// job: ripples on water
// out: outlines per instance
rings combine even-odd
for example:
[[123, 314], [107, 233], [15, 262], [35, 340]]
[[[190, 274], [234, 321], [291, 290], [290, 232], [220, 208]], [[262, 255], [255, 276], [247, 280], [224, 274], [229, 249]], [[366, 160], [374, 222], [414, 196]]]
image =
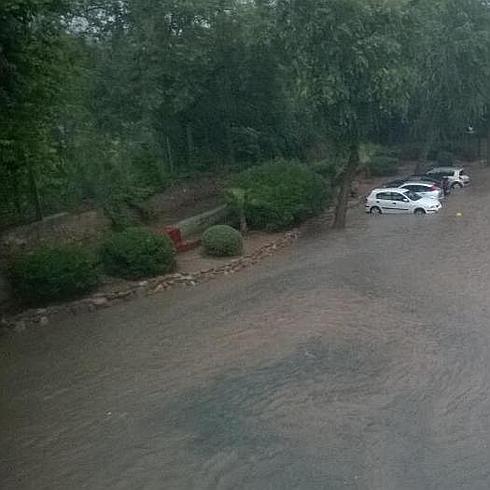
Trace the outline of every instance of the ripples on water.
[[[486, 171], [472, 189], [452, 196], [441, 215], [432, 217], [370, 217], [354, 210], [346, 233], [327, 233], [319, 221], [296, 248], [226, 282], [195, 288], [188, 307], [160, 306], [160, 298], [104, 313], [100, 320], [105, 332], [96, 343], [90, 331], [83, 350], [75, 352], [69, 324], [56, 331], [55, 352], [69, 352], [61, 362], [54, 353], [50, 362], [44, 362], [41, 345], [50, 339], [38, 343], [14, 340], [6, 346], [10, 361], [4, 378], [9, 410], [0, 421], [7, 435], [0, 444], [6, 457], [4, 488], [216, 489], [221, 490], [250, 489], [490, 489], [490, 424], [489, 377], [490, 205], [486, 184], [490, 179]], [[90, 330], [93, 318], [81, 319], [75, 328]], [[37, 369], [24, 370], [28, 363]]]

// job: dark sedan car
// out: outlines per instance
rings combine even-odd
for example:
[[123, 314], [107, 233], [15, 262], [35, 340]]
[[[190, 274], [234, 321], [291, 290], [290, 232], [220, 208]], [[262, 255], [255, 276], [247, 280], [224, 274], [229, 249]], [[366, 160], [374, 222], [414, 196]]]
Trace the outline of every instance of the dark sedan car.
[[439, 187], [444, 190], [444, 195], [447, 196], [450, 192], [450, 188], [448, 180], [445, 178], [439, 178], [433, 177], [426, 175], [420, 175], [416, 174], [405, 178], [401, 178], [390, 181], [383, 185], [384, 188], [394, 188], [399, 187], [408, 182], [419, 182], [430, 183], [435, 185]]

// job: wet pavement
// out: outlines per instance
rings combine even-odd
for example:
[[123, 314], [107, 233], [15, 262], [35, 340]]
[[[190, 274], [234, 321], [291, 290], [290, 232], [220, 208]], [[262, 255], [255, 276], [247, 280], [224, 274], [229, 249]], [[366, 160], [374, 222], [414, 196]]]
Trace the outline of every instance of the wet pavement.
[[1, 489], [218, 489], [299, 489], [490, 489], [490, 171], [475, 170], [472, 188], [453, 194], [440, 215], [428, 217], [400, 216], [366, 217], [359, 208], [351, 211], [349, 229], [340, 233], [328, 232], [321, 220], [309, 226], [307, 235], [290, 249], [242, 273], [187, 290], [177, 290], [10, 337], [0, 338], [1, 370], [0, 455]]

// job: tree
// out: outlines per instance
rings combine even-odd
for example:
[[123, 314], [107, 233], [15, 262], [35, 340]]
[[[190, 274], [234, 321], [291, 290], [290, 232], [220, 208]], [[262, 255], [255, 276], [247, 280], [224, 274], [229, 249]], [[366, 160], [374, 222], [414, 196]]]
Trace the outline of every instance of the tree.
[[379, 0], [306, 0], [301, 2], [289, 1], [280, 2], [283, 38], [288, 48], [287, 53], [293, 60], [294, 75], [297, 82], [296, 95], [313, 109], [322, 126], [326, 128], [326, 134], [333, 138], [348, 154], [347, 162], [343, 169], [334, 222], [334, 228], [345, 228], [347, 205], [351, 184], [359, 165], [359, 145], [376, 125], [381, 116], [405, 105], [408, 97], [404, 87], [408, 74], [404, 61], [404, 51], [401, 43], [404, 30], [405, 10], [401, 4]]
[[410, 113], [413, 131], [416, 137], [421, 137], [424, 142], [422, 160], [426, 160], [431, 149], [438, 143], [460, 138], [469, 125], [478, 125], [482, 119], [488, 100], [488, 83], [490, 73], [490, 5], [480, 0], [436, 0], [429, 2], [418, 2], [410, 12], [413, 20], [412, 55], [412, 63], [415, 80]]
[[64, 68], [67, 64], [63, 49], [62, 14], [67, 6], [62, 1], [16, 0], [5, 0], [0, 7], [0, 127], [1, 131], [0, 150], [0, 173], [5, 176], [4, 189], [6, 202], [14, 201], [17, 213], [21, 213], [24, 204], [21, 195], [28, 194], [32, 203], [37, 220], [43, 216], [39, 194], [39, 176], [55, 164], [55, 152], [51, 134], [55, 126], [54, 115], [60, 101], [58, 97], [62, 84]]

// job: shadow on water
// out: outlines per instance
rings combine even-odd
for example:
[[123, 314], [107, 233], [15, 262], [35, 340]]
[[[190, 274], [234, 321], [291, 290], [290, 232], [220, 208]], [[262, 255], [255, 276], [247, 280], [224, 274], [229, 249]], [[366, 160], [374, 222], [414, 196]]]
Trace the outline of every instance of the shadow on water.
[[[284, 466], [287, 461], [296, 461], [301, 477], [292, 475], [287, 476], [288, 488], [317, 488], [311, 486], [303, 487], [317, 470], [315, 462], [306, 454], [312, 449], [303, 447], [303, 442], [291, 444], [291, 440], [302, 437], [295, 427], [294, 414], [315, 410], [328, 410], [328, 405], [361, 392], [364, 396], [380, 388], [376, 383], [377, 376], [385, 370], [388, 359], [367, 344], [338, 341], [327, 344], [320, 338], [311, 338], [286, 357], [274, 363], [244, 372], [230, 372], [204, 387], [187, 392], [164, 407], [165, 421], [174, 430], [190, 436], [189, 451], [196, 453], [198, 457], [208, 461], [220, 454], [236, 455], [226, 473], [228, 477], [246, 462], [259, 458], [260, 464], [254, 466], [254, 473], [264, 486], [253, 486], [249, 488], [268, 488], [266, 482], [280, 479], [277, 474], [270, 481], [267, 475], [270, 471], [287, 471]], [[322, 482], [337, 480], [325, 466], [322, 470]], [[206, 473], [211, 469], [204, 463], [199, 471]], [[240, 478], [240, 485], [244, 485], [243, 474]], [[313, 448], [319, 441], [311, 441]], [[292, 483], [299, 478], [297, 487]], [[341, 465], [337, 465], [336, 472], [340, 471]]]

